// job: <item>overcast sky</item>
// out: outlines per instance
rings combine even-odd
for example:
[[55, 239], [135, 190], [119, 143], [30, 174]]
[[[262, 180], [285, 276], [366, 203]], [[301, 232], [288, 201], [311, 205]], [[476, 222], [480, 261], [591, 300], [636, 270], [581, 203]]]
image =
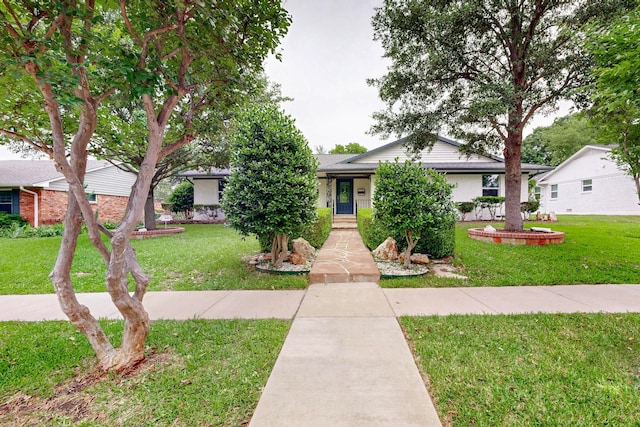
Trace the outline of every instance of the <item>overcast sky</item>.
[[[279, 49], [282, 55], [282, 62], [270, 58], [266, 64], [266, 72], [271, 80], [281, 84], [283, 94], [295, 99], [282, 105], [286, 112], [293, 117], [314, 151], [318, 145], [328, 150], [336, 145], [357, 142], [371, 149], [396, 139], [394, 135], [384, 142], [379, 136], [366, 134], [373, 124], [372, 113], [385, 108], [377, 94], [377, 88], [367, 86], [366, 79], [380, 77], [386, 73], [388, 63], [382, 57], [382, 48], [378, 42], [374, 42], [371, 24], [374, 8], [382, 4], [382, 0], [283, 0], [284, 5], [293, 17], [293, 22]], [[550, 125], [553, 121], [552, 117], [538, 117], [524, 133], [529, 133], [534, 127]], [[0, 146], [0, 159], [13, 157], [5, 149]]]

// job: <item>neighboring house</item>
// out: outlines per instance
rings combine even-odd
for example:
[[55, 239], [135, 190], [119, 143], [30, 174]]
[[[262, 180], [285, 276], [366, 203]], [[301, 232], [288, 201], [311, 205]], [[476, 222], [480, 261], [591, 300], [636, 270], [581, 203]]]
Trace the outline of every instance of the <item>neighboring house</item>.
[[212, 167], [207, 172], [189, 171], [176, 175], [180, 177], [186, 178], [194, 184], [194, 207], [202, 206], [205, 208], [195, 209], [194, 216], [194, 220], [208, 220], [213, 219], [220, 220], [224, 220], [224, 214], [219, 207], [225, 182], [230, 173], [229, 169], [220, 169]]
[[[63, 175], [56, 170], [53, 161], [45, 160], [0, 160], [0, 211], [21, 215], [35, 227], [46, 224], [63, 222], [67, 203], [68, 185]], [[105, 161], [89, 160], [84, 182], [89, 199], [101, 222], [118, 222], [122, 219], [131, 189], [136, 177], [134, 173], [124, 171]]]
[[541, 177], [537, 182], [536, 195], [540, 199], [540, 212], [591, 214], [620, 215], [640, 215], [637, 193], [633, 179], [625, 171], [621, 170], [611, 158], [611, 146], [586, 145], [554, 169]]
[[[317, 172], [319, 193], [318, 207], [332, 207], [334, 214], [355, 214], [358, 208], [371, 207], [372, 196], [375, 189], [375, 171], [381, 161], [393, 161], [396, 157], [402, 162], [410, 157], [402, 144], [407, 140], [404, 138], [359, 155], [347, 154], [334, 155], [328, 154], [315, 155], [319, 162], [319, 167]], [[473, 155], [469, 157], [459, 152], [461, 144], [448, 138], [440, 137], [433, 147], [422, 151], [417, 160], [426, 168], [432, 168], [447, 175], [447, 181], [456, 185], [453, 191], [453, 198], [455, 202], [470, 201], [477, 196], [505, 196], [505, 166], [504, 159], [494, 156]], [[230, 172], [217, 170], [209, 173], [191, 172], [179, 175], [188, 177], [194, 184], [194, 204], [218, 203], [222, 191], [224, 177]], [[522, 181], [521, 200], [525, 202], [528, 198], [528, 180], [530, 175], [552, 169], [546, 166], [522, 164]], [[482, 214], [488, 218], [488, 211]]]

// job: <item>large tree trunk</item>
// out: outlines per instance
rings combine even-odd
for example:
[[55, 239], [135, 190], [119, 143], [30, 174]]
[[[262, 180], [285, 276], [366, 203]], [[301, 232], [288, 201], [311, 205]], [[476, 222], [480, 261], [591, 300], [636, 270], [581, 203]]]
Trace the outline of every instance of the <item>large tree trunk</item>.
[[107, 369], [115, 356], [116, 351], [97, 321], [91, 314], [87, 307], [79, 303], [74, 291], [70, 273], [78, 238], [81, 231], [83, 221], [78, 204], [73, 193], [69, 193], [67, 209], [65, 216], [63, 236], [55, 266], [50, 275], [61, 308], [72, 324], [86, 336], [96, 355], [103, 369]]
[[523, 223], [520, 209], [521, 187], [522, 176], [521, 167], [521, 154], [522, 132], [509, 132], [505, 146], [504, 152], [505, 164], [505, 230], [510, 231], [523, 231]]
[[144, 222], [146, 230], [156, 230], [155, 208], [154, 201], [154, 190], [155, 189], [151, 188], [147, 197], [144, 209]]

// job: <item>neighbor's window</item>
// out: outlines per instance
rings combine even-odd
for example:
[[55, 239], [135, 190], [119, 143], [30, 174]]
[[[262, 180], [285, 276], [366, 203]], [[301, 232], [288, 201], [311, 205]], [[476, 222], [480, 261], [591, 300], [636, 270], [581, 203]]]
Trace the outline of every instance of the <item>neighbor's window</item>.
[[92, 203], [97, 203], [97, 194], [93, 193], [87, 193], [87, 200]]
[[12, 194], [10, 190], [8, 191], [0, 191], [0, 212], [3, 212], [12, 213]]
[[582, 180], [582, 192], [591, 192], [592, 190], [592, 179], [588, 179], [586, 180]]
[[482, 175], [482, 196], [499, 196], [499, 181], [500, 183], [499, 175]]
[[535, 200], [540, 201], [541, 197], [541, 187], [537, 186], [534, 189], [534, 194]]
[[551, 185], [551, 199], [557, 199], [558, 197], [558, 184], [555, 184]]
[[218, 182], [218, 201], [222, 200], [223, 190], [224, 192], [225, 180], [223, 179], [219, 179]]

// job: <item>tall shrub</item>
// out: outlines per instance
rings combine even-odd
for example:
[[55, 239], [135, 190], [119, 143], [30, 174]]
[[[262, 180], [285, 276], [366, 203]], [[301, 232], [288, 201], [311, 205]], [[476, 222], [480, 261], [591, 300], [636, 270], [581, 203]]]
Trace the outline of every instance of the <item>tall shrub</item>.
[[193, 210], [194, 200], [194, 185], [189, 181], [183, 181], [175, 187], [173, 191], [166, 201], [171, 204], [171, 211], [177, 213], [183, 213], [185, 217], [189, 217], [189, 213]]
[[403, 163], [399, 163], [397, 159], [393, 163], [387, 162], [381, 163], [376, 172], [377, 178], [374, 196], [374, 221], [378, 221], [393, 234], [402, 235], [406, 243], [404, 254], [404, 266], [409, 269], [411, 252], [421, 238], [429, 233], [434, 233], [441, 228], [443, 224], [455, 222], [455, 209], [451, 197], [452, 185], [446, 182], [446, 178], [432, 169], [425, 170], [407, 160]]
[[243, 234], [256, 234], [261, 241], [267, 239], [272, 241], [271, 251], [273, 264], [279, 268], [288, 254], [288, 243], [290, 236], [303, 233], [316, 218], [317, 188], [315, 173], [317, 168], [317, 163], [302, 133], [296, 128], [293, 120], [273, 105], [257, 105], [240, 114], [233, 140], [231, 163], [231, 173], [223, 194], [222, 205], [229, 224]]

